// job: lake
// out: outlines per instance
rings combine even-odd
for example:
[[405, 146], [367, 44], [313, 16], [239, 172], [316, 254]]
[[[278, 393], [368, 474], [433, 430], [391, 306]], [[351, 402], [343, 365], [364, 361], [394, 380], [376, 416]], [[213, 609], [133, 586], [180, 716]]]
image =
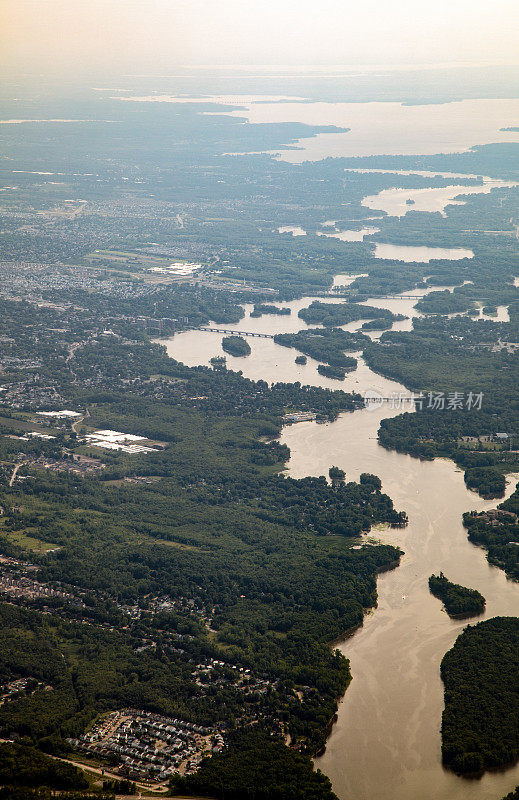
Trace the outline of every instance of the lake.
[[519, 142], [519, 132], [500, 129], [519, 124], [519, 99], [487, 99], [465, 100], [441, 104], [412, 105], [396, 102], [361, 102], [353, 103], [305, 102], [303, 98], [272, 97], [257, 95], [215, 95], [197, 98], [163, 94], [119, 98], [123, 102], [207, 103], [223, 106], [235, 105], [240, 107], [230, 111], [226, 108], [211, 113], [223, 113], [242, 118], [253, 124], [297, 122], [313, 126], [328, 125], [349, 128], [348, 132], [319, 134], [298, 141], [298, 149], [282, 151], [277, 157], [292, 163], [300, 163], [307, 160], [315, 161], [330, 157], [349, 157], [385, 154], [423, 155], [441, 153], [460, 152], [475, 146], [497, 142]]
[[448, 248], [417, 246], [407, 246], [376, 242], [375, 246], [374, 257], [380, 259], [393, 259], [408, 263], [411, 262], [428, 262], [435, 259], [458, 260], [466, 258], [473, 258], [474, 254], [472, 250], [461, 248]]

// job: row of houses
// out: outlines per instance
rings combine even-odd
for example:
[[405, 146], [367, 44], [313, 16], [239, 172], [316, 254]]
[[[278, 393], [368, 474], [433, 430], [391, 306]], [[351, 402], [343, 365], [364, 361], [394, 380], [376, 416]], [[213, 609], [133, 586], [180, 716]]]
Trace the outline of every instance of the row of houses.
[[494, 434], [484, 434], [476, 436], [470, 436], [466, 435], [459, 437], [458, 443], [470, 447], [476, 447], [480, 445], [505, 445], [510, 444], [512, 437], [511, 435], [505, 432], [498, 432]]
[[195, 770], [203, 757], [211, 752], [218, 752], [225, 743], [220, 732], [178, 719], [170, 718], [142, 710], [125, 709], [111, 713], [78, 739], [70, 740], [71, 746], [98, 757], [111, 759], [115, 756], [120, 760], [115, 770], [120, 775], [160, 782], [166, 780], [175, 772], [186, 774]]

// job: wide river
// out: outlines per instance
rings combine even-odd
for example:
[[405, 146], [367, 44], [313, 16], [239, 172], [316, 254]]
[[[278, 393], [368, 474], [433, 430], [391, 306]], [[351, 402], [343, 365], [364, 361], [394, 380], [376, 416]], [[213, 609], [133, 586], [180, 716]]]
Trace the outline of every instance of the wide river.
[[[331, 465], [341, 466], [352, 480], [365, 470], [379, 475], [396, 508], [408, 511], [410, 525], [405, 529], [387, 529], [373, 533], [379, 540], [401, 546], [405, 553], [399, 567], [378, 577], [378, 607], [366, 616], [363, 628], [337, 646], [350, 660], [353, 680], [339, 706], [338, 721], [333, 727], [324, 755], [315, 762], [330, 778], [340, 800], [499, 800], [519, 783], [519, 765], [475, 780], [461, 779], [442, 767], [440, 753], [440, 728], [444, 689], [438, 672], [441, 660], [467, 622], [451, 620], [427, 588], [429, 574], [443, 571], [451, 580], [479, 590], [487, 599], [486, 613], [480, 619], [501, 615], [516, 615], [519, 610], [519, 586], [507, 580], [503, 572], [487, 563], [484, 551], [470, 544], [460, 521], [464, 510], [481, 510], [495, 506], [466, 489], [462, 474], [450, 460], [438, 459], [427, 462], [383, 449], [376, 441], [380, 420], [402, 412], [386, 404], [374, 410], [365, 409], [341, 415], [333, 424], [306, 422], [283, 428], [281, 439], [292, 450], [288, 470], [292, 476], [325, 475]], [[362, 392], [376, 390], [386, 397], [393, 393], [409, 395], [404, 386], [374, 374], [360, 358], [358, 368], [341, 383], [320, 377], [311, 358], [305, 366], [294, 365], [296, 351], [276, 345], [272, 340], [249, 338], [252, 354], [242, 359], [227, 356], [228, 367], [254, 379], [293, 381]], [[212, 355], [222, 355], [220, 334], [195, 331], [181, 333], [165, 343], [171, 356], [189, 365], [207, 364]], [[296, 312], [311, 301], [307, 298], [286, 304], [293, 310], [290, 316], [264, 316], [255, 320], [247, 315], [240, 323], [226, 328], [271, 333], [304, 329], [305, 325]], [[413, 301], [402, 295], [401, 299], [377, 300], [376, 304], [414, 317]], [[409, 328], [411, 322], [397, 323], [400, 329]], [[506, 493], [513, 491], [515, 479], [510, 481]], [[359, 328], [359, 322], [346, 328]]]

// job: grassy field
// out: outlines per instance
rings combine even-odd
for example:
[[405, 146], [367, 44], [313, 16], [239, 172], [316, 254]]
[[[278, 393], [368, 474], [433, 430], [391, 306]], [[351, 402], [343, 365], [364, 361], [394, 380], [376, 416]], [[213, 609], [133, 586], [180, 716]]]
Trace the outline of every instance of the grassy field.
[[123, 265], [132, 268], [138, 267], [148, 269], [152, 267], [168, 267], [174, 259], [172, 256], [154, 255], [146, 253], [142, 253], [130, 250], [126, 251], [112, 250], [100, 250], [92, 252], [85, 256], [86, 262], [97, 266], [112, 265], [117, 268]]
[[59, 545], [41, 540], [24, 532], [6, 532], [0, 519], [0, 536], [25, 550], [33, 552], [44, 553], [54, 550], [59, 549]]
[[31, 420], [34, 415], [29, 414], [22, 417], [10, 417], [0, 416], [0, 426], [2, 427], [9, 428], [17, 432], [37, 431], [44, 434], [52, 435], [56, 435], [56, 430], [40, 423], [36, 422], [31, 422]]

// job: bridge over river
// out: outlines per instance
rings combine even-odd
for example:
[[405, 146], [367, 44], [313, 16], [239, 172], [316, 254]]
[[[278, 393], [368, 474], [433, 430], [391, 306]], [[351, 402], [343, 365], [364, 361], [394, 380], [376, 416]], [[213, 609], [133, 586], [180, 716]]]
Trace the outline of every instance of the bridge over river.
[[192, 328], [192, 330], [197, 330], [215, 333], [233, 335], [245, 337], [247, 336], [252, 337], [270, 339], [274, 339], [274, 335], [266, 333], [258, 332], [252, 332], [233, 329], [227, 329], [212, 327], [204, 326], [196, 328]]

